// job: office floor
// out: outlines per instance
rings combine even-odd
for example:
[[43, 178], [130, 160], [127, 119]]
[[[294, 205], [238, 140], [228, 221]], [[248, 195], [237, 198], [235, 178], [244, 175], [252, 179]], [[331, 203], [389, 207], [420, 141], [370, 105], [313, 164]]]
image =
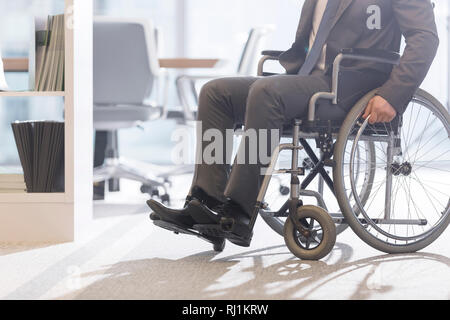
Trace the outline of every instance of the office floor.
[[[450, 229], [431, 246], [419, 253], [402, 255], [386, 255], [369, 247], [361, 241], [349, 230], [340, 235], [336, 247], [328, 257], [319, 262], [298, 261], [284, 245], [283, 239], [272, 231], [260, 219], [256, 226], [254, 239], [250, 248], [240, 248], [228, 243], [224, 253], [217, 254], [212, 251], [210, 245], [196, 238], [176, 235], [155, 227], [148, 221], [148, 210], [144, 204], [146, 197], [137, 193], [138, 186], [132, 183], [123, 183], [122, 192], [95, 204], [95, 218], [86, 238], [77, 243], [57, 244], [43, 244], [31, 246], [0, 244], [0, 299], [7, 299], [450, 299]], [[176, 203], [181, 203], [185, 190], [189, 185], [189, 177], [181, 177], [174, 181]]]

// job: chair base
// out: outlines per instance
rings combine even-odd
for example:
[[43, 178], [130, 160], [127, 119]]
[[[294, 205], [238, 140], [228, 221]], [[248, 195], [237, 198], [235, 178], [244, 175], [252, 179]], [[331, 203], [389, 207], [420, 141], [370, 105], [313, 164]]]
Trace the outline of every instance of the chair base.
[[94, 182], [100, 182], [109, 180], [120, 179], [126, 179], [134, 181], [141, 182], [144, 186], [148, 186], [154, 188], [159, 188], [163, 189], [165, 194], [167, 194], [167, 190], [164, 179], [161, 177], [154, 176], [150, 174], [142, 172], [142, 171], [125, 163], [123, 160], [114, 158], [107, 158], [102, 166], [94, 168]]

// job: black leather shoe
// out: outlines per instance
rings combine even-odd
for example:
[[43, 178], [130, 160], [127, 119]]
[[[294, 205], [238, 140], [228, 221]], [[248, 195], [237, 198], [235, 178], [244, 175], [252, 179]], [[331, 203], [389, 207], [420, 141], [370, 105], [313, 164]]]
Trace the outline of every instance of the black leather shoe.
[[186, 211], [186, 207], [180, 210], [173, 209], [169, 208], [158, 202], [152, 199], [147, 201], [147, 205], [154, 211], [150, 215], [150, 219], [154, 221], [162, 220], [168, 222], [172, 223], [182, 228], [188, 229], [192, 228], [195, 222], [191, 217]]
[[211, 209], [198, 201], [194, 200], [188, 204], [189, 212], [194, 221], [196, 221], [200, 224], [194, 225], [194, 228], [200, 232], [211, 236], [222, 237], [237, 245], [245, 247], [249, 247], [252, 239], [253, 233], [249, 226], [250, 222], [250, 219], [244, 210], [237, 204], [231, 201], [228, 201], [224, 204], [215, 207]]
[[191, 216], [188, 211], [188, 204], [193, 200], [197, 200], [206, 205], [214, 207], [222, 203], [221, 202], [212, 197], [208, 195], [201, 189], [195, 186], [192, 190], [192, 194], [186, 198], [185, 204], [183, 209], [177, 210], [169, 208], [154, 200], [147, 201], [148, 206], [154, 211], [150, 215], [150, 220], [155, 221], [162, 220], [168, 222], [173, 223], [181, 227], [190, 229], [197, 221], [193, 220]]
[[[150, 218], [152, 221], [156, 221], [161, 220], [161, 218], [158, 212], [162, 210], [165, 209], [163, 210], [178, 211], [176, 210], [170, 209], [153, 200], [148, 200], [147, 203], [148, 206], [153, 209], [159, 211], [157, 212], [155, 211], [151, 212], [150, 217]], [[186, 208], [187, 205], [193, 198], [189, 196], [186, 199], [183, 209]], [[180, 212], [182, 210], [181, 208]]]
[[237, 245], [245, 247], [249, 247], [253, 236], [253, 232], [249, 225], [250, 223], [250, 219], [247, 213], [237, 204], [232, 201], [229, 201], [223, 205], [221, 214], [222, 216], [220, 223], [222, 229], [230, 234], [227, 238], [229, 241]]
[[150, 215], [150, 219], [153, 221], [156, 221], [161, 220], [160, 216], [154, 212], [153, 211]]

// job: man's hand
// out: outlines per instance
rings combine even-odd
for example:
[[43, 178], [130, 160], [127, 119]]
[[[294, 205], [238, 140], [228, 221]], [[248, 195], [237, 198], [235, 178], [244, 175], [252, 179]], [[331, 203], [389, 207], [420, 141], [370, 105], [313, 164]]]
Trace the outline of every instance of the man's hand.
[[397, 113], [390, 103], [380, 96], [376, 96], [371, 99], [362, 118], [366, 119], [370, 114], [369, 124], [381, 123], [388, 123], [392, 121], [395, 117]]

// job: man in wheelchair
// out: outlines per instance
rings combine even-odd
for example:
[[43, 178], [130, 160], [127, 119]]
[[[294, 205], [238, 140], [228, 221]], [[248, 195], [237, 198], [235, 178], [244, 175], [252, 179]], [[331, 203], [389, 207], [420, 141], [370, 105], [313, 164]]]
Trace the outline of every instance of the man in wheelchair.
[[[211, 81], [204, 86], [199, 97], [198, 119], [202, 124], [202, 132], [216, 128], [226, 137], [226, 131], [244, 123], [245, 130], [281, 130], [298, 118], [313, 124], [322, 120], [342, 123], [353, 106], [370, 91], [377, 88], [376, 95], [369, 101], [363, 116], [370, 124], [389, 123], [403, 113], [428, 72], [439, 44], [432, 4], [429, 0], [305, 0], [294, 44], [285, 52], [265, 51], [265, 60], [278, 60], [286, 70], [286, 74], [276, 75], [260, 72], [264, 77], [248, 77], [226, 78]], [[151, 219], [172, 231], [196, 234], [220, 244], [220, 239], [227, 239], [240, 246], [250, 246], [255, 208], [260, 189], [264, 179], [261, 169], [268, 166], [258, 159], [256, 164], [236, 163], [231, 167], [227, 158], [223, 163], [197, 164], [191, 191], [186, 200], [185, 208], [180, 210], [170, 209], [151, 199], [148, 203], [152, 210]], [[401, 60], [396, 52], [400, 51], [402, 35], [406, 38], [406, 45]], [[326, 94], [315, 98], [312, 108], [310, 102], [317, 92], [325, 93], [334, 92], [332, 99], [328, 99]], [[237, 153], [248, 160], [248, 148], [242, 146]], [[200, 152], [205, 149], [208, 143], [202, 142]], [[269, 152], [275, 151], [271, 146]]]

